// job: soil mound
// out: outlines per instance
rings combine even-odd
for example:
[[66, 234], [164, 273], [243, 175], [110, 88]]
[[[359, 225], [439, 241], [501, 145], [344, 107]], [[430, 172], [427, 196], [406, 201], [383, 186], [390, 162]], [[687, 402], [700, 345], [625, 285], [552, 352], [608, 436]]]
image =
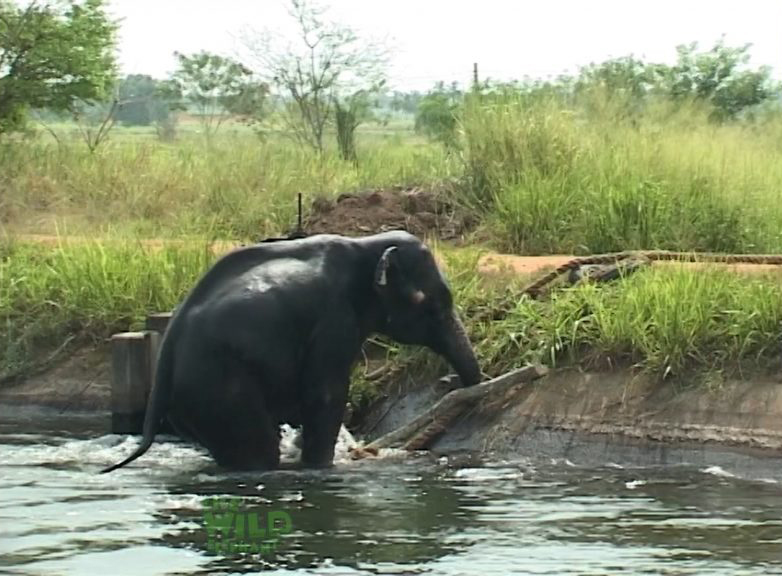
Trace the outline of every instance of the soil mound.
[[357, 236], [402, 229], [421, 237], [434, 236], [442, 240], [459, 240], [476, 225], [475, 219], [457, 208], [448, 200], [443, 192], [427, 189], [398, 187], [351, 194], [342, 194], [334, 200], [319, 198], [314, 201], [309, 217], [304, 224], [306, 234], [329, 233]]

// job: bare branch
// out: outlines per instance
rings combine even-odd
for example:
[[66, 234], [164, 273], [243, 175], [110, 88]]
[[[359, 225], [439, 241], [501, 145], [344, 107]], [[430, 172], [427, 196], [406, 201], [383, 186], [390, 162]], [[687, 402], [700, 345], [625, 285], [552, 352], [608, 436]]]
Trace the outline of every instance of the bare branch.
[[55, 140], [58, 146], [58, 147], [62, 144], [61, 143], [60, 139], [56, 132], [47, 124], [42, 120], [38, 119], [37, 120], [37, 121]]
[[97, 129], [94, 133], [89, 125], [89, 121], [83, 123], [81, 120], [82, 114], [78, 109], [74, 109], [72, 113], [73, 118], [90, 152], [94, 153], [101, 144], [108, 139], [109, 133], [115, 124], [116, 118], [116, 113], [120, 104], [119, 100], [114, 98], [108, 110], [103, 116]]
[[334, 121], [334, 99], [378, 84], [377, 80], [385, 77], [386, 61], [373, 42], [362, 42], [349, 27], [326, 20], [324, 9], [307, 0], [290, 0], [288, 12], [297, 28], [297, 45], [292, 45], [279, 35], [268, 29], [261, 32], [245, 32], [242, 39], [247, 60], [252, 62], [260, 75], [265, 75], [270, 85], [276, 88], [282, 103], [281, 118], [293, 137], [299, 141], [308, 143], [317, 152], [323, 152], [323, 139], [329, 124]]

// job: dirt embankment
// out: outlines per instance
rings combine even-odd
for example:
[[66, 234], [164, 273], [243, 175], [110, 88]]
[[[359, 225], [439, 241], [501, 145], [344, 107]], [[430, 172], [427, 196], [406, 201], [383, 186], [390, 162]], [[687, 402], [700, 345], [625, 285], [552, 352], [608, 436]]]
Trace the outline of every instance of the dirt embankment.
[[310, 214], [304, 226], [308, 234], [335, 233], [351, 236], [364, 235], [398, 229], [404, 229], [420, 237], [431, 236], [447, 241], [462, 240], [465, 234], [471, 231], [478, 222], [474, 216], [459, 210], [455, 204], [449, 200], [444, 192], [433, 189], [396, 187], [357, 194], [342, 194], [334, 200], [318, 199], [313, 203]]

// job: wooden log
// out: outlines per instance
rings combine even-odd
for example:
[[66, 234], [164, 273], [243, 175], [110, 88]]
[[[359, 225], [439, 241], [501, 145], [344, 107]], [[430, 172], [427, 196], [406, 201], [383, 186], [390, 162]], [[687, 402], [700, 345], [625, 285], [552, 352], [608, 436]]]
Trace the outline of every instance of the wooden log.
[[112, 433], [125, 434], [138, 434], [142, 431], [146, 405], [152, 381], [160, 335], [155, 331], [115, 333], [112, 337], [112, 377], [111, 398], [112, 422], [111, 427]]
[[164, 312], [160, 313], [149, 314], [146, 318], [145, 325], [145, 329], [149, 331], [155, 331], [162, 335], [164, 334], [170, 321], [172, 316], [172, 312]]
[[487, 396], [502, 394], [515, 385], [539, 379], [548, 373], [547, 367], [537, 364], [526, 366], [473, 386], [454, 390], [445, 395], [432, 407], [409, 423], [375, 440], [361, 450], [371, 453], [380, 449], [401, 446], [407, 450], [423, 450], [431, 441], [445, 430], [453, 419], [463, 412], [469, 405], [473, 405]]

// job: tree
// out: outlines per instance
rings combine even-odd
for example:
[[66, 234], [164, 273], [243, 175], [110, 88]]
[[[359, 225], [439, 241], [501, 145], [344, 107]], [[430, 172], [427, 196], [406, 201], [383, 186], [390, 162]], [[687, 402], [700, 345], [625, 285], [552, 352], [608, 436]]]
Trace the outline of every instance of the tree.
[[355, 162], [357, 161], [355, 145], [355, 131], [361, 122], [372, 117], [372, 105], [371, 94], [381, 88], [373, 86], [371, 90], [360, 90], [350, 95], [346, 99], [334, 98], [334, 109], [338, 148], [343, 159]]
[[268, 30], [244, 35], [244, 44], [259, 70], [263, 71], [270, 85], [275, 86], [282, 100], [281, 118], [289, 134], [302, 143], [310, 146], [319, 153], [323, 153], [325, 129], [333, 119], [336, 105], [347, 111], [345, 100], [359, 94], [371, 94], [384, 84], [387, 59], [386, 51], [379, 42], [361, 39], [350, 27], [325, 19], [325, 9], [303, 0], [291, 0], [289, 13], [296, 25], [297, 33], [295, 44]]
[[24, 9], [10, 0], [0, 0], [0, 133], [23, 128], [30, 109], [46, 108], [56, 111], [70, 111], [79, 103], [98, 102], [108, 97], [117, 72], [114, 54], [116, 24], [109, 20], [104, 10], [104, 0], [52, 0], [48, 3], [30, 2]]
[[414, 91], [406, 93], [404, 92], [394, 91], [390, 104], [392, 110], [411, 114], [415, 114], [418, 108], [418, 106], [423, 96], [420, 92]]
[[101, 144], [108, 140], [109, 135], [116, 122], [116, 115], [121, 103], [115, 98], [109, 103], [88, 104], [81, 102], [73, 105], [71, 112], [72, 117], [78, 128], [83, 140], [91, 153], [94, 153]]
[[609, 96], [621, 96], [631, 100], [639, 101], [659, 83], [659, 74], [657, 65], [648, 64], [631, 56], [627, 56], [607, 60], [599, 64], [591, 64], [580, 69], [580, 73], [575, 85], [575, 91], [582, 91], [595, 87], [599, 87], [605, 90]]
[[441, 82], [437, 82], [434, 89], [430, 91], [419, 101], [415, 116], [415, 128], [416, 132], [422, 133], [431, 139], [440, 142], [448, 148], [456, 147], [457, 141], [457, 116], [462, 98], [462, 94], [454, 83], [449, 89]]
[[121, 80], [118, 87], [119, 107], [116, 113], [116, 120], [122, 124], [130, 126], [146, 126], [166, 121], [176, 103], [172, 103], [166, 92], [166, 84], [147, 75], [129, 75]]
[[690, 97], [710, 102], [714, 107], [714, 117], [720, 120], [734, 118], [744, 109], [758, 104], [770, 98], [773, 92], [770, 83], [770, 70], [766, 66], [755, 70], [747, 69], [749, 44], [739, 47], [727, 47], [721, 38], [711, 49], [705, 52], [697, 52], [697, 43], [677, 46], [677, 64], [668, 71], [666, 80], [670, 94], [675, 98]]
[[647, 63], [632, 56], [626, 56], [607, 60], [597, 64], [591, 63], [587, 66], [581, 67], [578, 76], [572, 81], [572, 94], [575, 102], [582, 106], [589, 115], [595, 117], [628, 119], [635, 122], [642, 112], [651, 94], [659, 91], [661, 76], [661, 69], [659, 65]]
[[205, 135], [209, 138], [215, 134], [229, 114], [236, 114], [244, 118], [261, 119], [263, 106], [268, 90], [264, 84], [255, 80], [250, 70], [238, 62], [219, 55], [202, 51], [191, 55], [175, 53], [178, 60], [178, 68], [172, 77], [172, 83], [185, 102], [195, 108], [204, 129]]

